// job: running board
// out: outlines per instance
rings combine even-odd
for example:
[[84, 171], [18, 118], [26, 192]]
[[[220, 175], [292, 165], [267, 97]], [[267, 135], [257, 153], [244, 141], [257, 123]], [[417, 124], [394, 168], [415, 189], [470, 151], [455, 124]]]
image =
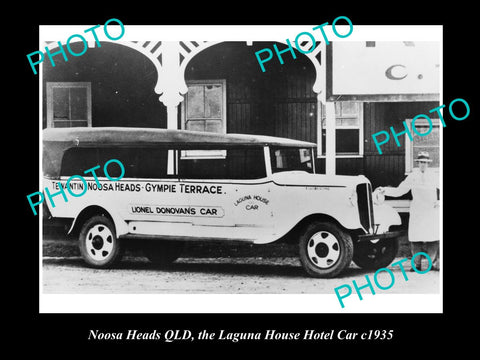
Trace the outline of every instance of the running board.
[[238, 243], [236, 244], [254, 243], [254, 239], [241, 239], [223, 238], [219, 237], [215, 238], [211, 237], [185, 236], [180, 236], [162, 235], [140, 234], [125, 234], [120, 236], [119, 235], [119, 239], [132, 240], [149, 240], [156, 241], [154, 240], [175, 241], [187, 241], [191, 242], [195, 241], [202, 242], [219, 242], [233, 244]]

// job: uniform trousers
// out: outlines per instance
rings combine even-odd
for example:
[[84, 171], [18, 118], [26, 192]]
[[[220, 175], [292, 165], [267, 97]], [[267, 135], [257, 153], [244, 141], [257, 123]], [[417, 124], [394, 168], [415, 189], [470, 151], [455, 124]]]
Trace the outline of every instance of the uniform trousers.
[[[432, 262], [432, 270], [439, 270], [439, 241], [429, 241], [427, 242], [410, 242], [411, 246], [412, 256], [419, 252], [424, 252], [428, 254]], [[421, 262], [422, 258], [426, 258], [422, 255], [420, 255], [415, 257], [414, 264], [417, 270], [421, 271]]]

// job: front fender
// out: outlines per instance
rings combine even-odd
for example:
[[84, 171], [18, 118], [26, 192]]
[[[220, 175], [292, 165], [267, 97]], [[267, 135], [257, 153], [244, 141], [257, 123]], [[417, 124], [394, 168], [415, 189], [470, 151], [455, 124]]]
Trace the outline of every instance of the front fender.
[[375, 223], [378, 227], [377, 233], [383, 233], [389, 230], [390, 226], [395, 225], [401, 225], [401, 219], [397, 211], [390, 206], [386, 204], [377, 205], [375, 203], [373, 208], [374, 212], [374, 217]]

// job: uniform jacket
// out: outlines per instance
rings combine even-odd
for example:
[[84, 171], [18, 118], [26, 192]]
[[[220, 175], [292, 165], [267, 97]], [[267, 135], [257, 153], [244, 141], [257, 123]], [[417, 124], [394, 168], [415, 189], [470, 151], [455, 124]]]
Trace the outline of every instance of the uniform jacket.
[[398, 187], [385, 187], [385, 195], [394, 197], [398, 197], [403, 195], [410, 191], [412, 192], [412, 199], [410, 207], [410, 214], [408, 234], [409, 241], [414, 242], [427, 242], [439, 240], [439, 207], [435, 206], [438, 200], [437, 191], [439, 188], [439, 175], [427, 167], [424, 173], [416, 169], [410, 174], [406, 178]]

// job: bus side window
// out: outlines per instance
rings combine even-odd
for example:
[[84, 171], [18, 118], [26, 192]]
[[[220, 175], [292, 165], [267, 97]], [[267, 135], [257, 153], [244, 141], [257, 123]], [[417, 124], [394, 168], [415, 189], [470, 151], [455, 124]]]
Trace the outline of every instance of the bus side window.
[[97, 150], [96, 148], [71, 148], [64, 152], [61, 166], [60, 175], [61, 176], [83, 175], [85, 171], [97, 165], [100, 165], [98, 161]]
[[[102, 167], [96, 171], [96, 172], [99, 177], [106, 177], [103, 171], [103, 165], [107, 162], [112, 159], [117, 159], [122, 163], [125, 170], [124, 178], [132, 178], [136, 177], [137, 167], [138, 169], [137, 160], [137, 152], [135, 148], [120, 148], [99, 148], [99, 165]], [[110, 177], [116, 178], [121, 175], [121, 168], [117, 164], [113, 165], [113, 164], [108, 167], [108, 173]]]
[[[103, 165], [108, 161], [112, 159], [117, 159], [123, 164], [125, 171], [124, 178], [147, 178], [151, 179], [167, 177], [167, 150], [156, 148], [117, 148], [110, 147], [106, 148], [72, 148], [66, 151], [62, 161], [61, 176], [83, 175], [84, 171], [92, 168], [98, 165], [101, 167], [94, 171], [98, 177], [105, 177]], [[109, 176], [115, 178], [121, 176], [121, 168], [117, 165], [113, 164], [108, 167]]]
[[179, 178], [186, 179], [223, 179], [227, 178], [226, 164], [225, 159], [184, 159], [180, 158], [179, 162], [178, 173]]
[[139, 148], [137, 154], [138, 166], [136, 175], [138, 178], [159, 179], [168, 177], [167, 172], [167, 168], [168, 150], [161, 148]]
[[255, 179], [264, 178], [266, 174], [263, 148], [251, 147], [253, 148], [239, 149], [229, 149], [227, 153], [229, 179]]
[[179, 177], [187, 179], [191, 178], [206, 179], [222, 179], [243, 180], [264, 178], [266, 175], [263, 147], [250, 147], [246, 148], [236, 148], [220, 149], [223, 151], [227, 150], [225, 158], [215, 159], [181, 159], [179, 163]]

